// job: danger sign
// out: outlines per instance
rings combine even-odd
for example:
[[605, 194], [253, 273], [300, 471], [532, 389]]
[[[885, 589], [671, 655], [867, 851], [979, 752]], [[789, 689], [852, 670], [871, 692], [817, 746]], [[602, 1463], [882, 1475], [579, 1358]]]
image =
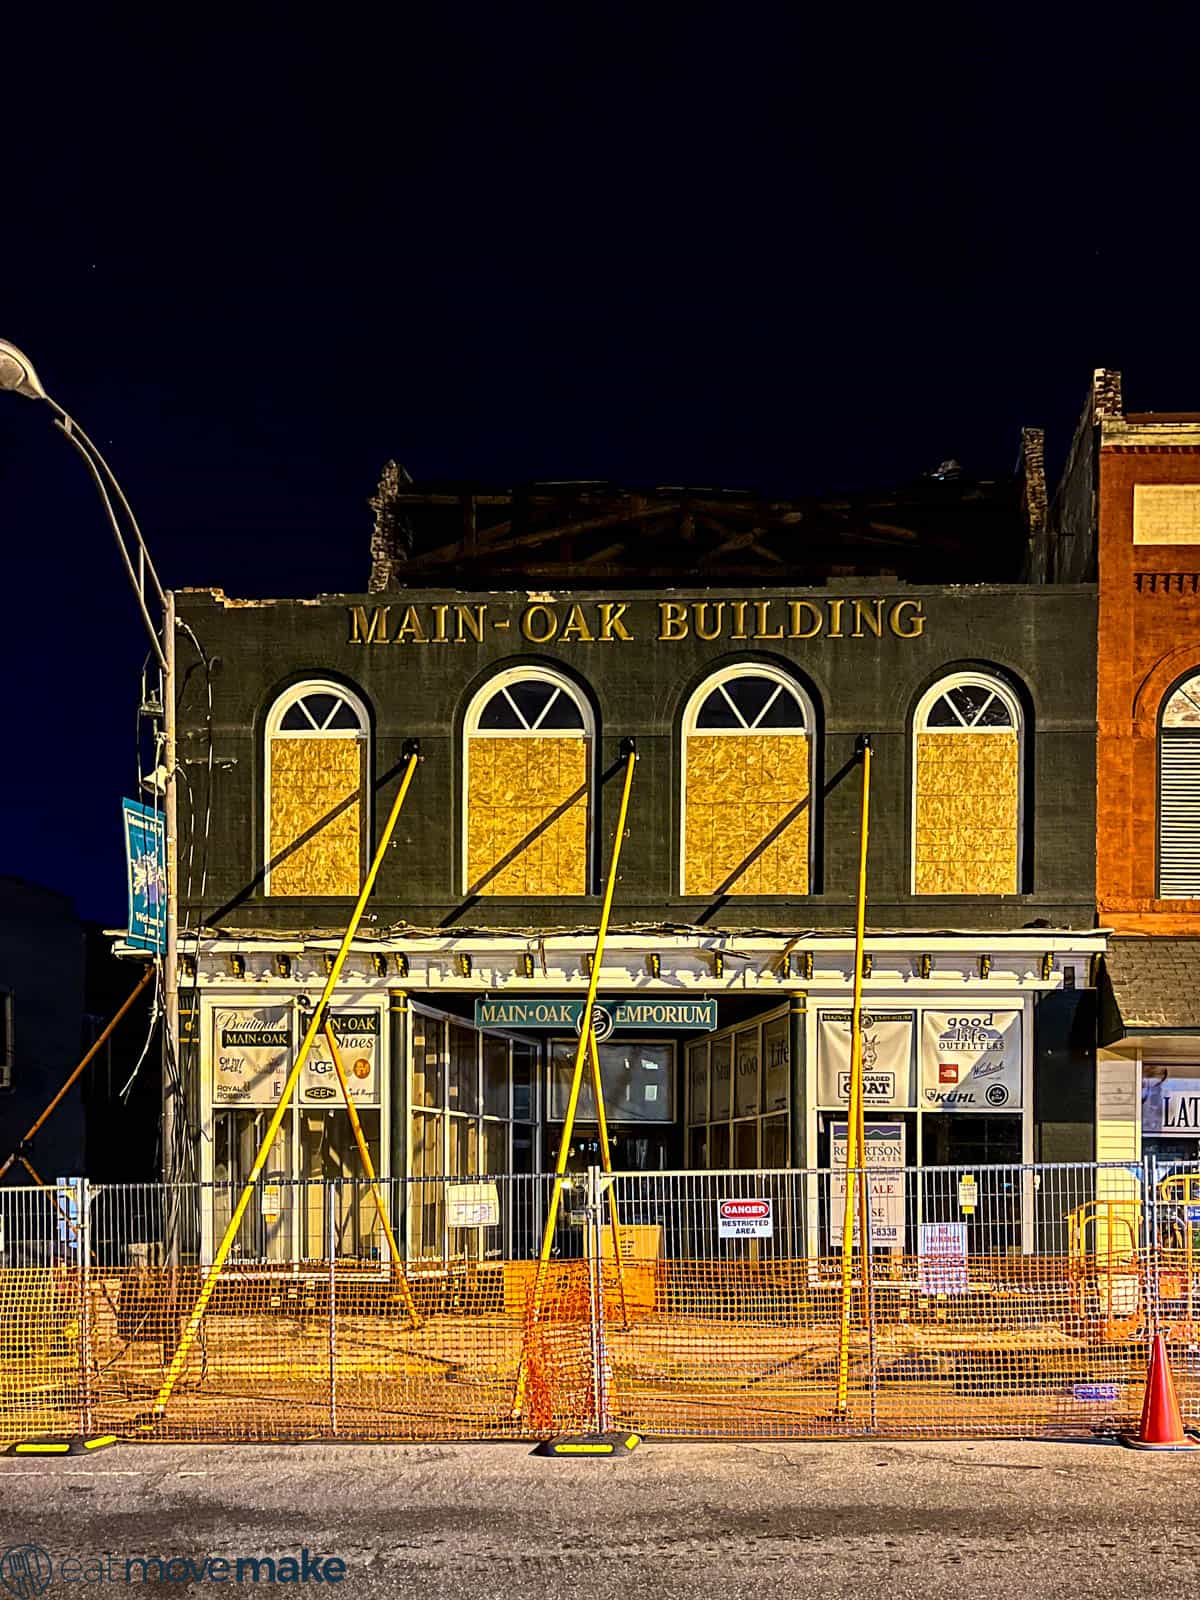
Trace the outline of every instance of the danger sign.
[[718, 1234], [720, 1238], [770, 1238], [773, 1234], [773, 1203], [770, 1199], [748, 1198], [744, 1199], [726, 1199], [718, 1201]]

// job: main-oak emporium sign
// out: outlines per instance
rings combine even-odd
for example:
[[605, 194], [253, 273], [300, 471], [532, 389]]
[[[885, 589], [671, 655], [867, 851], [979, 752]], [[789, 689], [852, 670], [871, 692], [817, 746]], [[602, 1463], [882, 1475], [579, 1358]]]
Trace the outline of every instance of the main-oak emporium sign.
[[[711, 999], [638, 999], [598, 1002], [593, 1006], [593, 1019], [597, 1037], [605, 1038], [616, 1028], [654, 1032], [682, 1030], [713, 1031], [717, 1025], [717, 1000]], [[586, 1002], [574, 999], [477, 999], [475, 1003], [475, 1022], [478, 1029], [499, 1028], [522, 1030], [558, 1030], [578, 1033]]]

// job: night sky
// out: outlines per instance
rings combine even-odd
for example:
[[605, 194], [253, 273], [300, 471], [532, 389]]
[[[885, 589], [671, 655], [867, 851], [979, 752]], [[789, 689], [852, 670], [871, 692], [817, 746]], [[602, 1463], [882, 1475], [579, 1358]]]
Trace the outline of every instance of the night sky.
[[[744, 486], [787, 495], [901, 483], [953, 455], [978, 477], [1011, 471], [1023, 423], [1049, 428], [1051, 469], [1060, 460], [1094, 366], [1122, 367], [1129, 409], [1199, 409], [1194, 49], [1177, 34], [1131, 31], [1106, 44], [1100, 12], [1076, 12], [1069, 38], [1023, 7], [926, 26], [911, 7], [891, 10], [892, 32], [858, 7], [822, 35], [804, 9], [702, 8], [678, 25], [622, 8], [439, 8], [436, 21], [401, 10], [382, 26], [361, 10], [258, 6], [222, 31], [208, 10], [105, 8], [98, 18], [47, 9], [43, 36], [6, 34], [0, 242], [0, 333], [26, 349], [50, 392], [102, 444], [139, 515], [165, 582], [260, 596], [365, 588], [371, 492], [388, 455], [415, 475], [510, 480], [571, 477]], [[116, 924], [125, 914], [119, 799], [133, 790], [135, 713], [144, 639], [90, 480], [42, 407], [0, 395], [0, 527], [6, 564], [7, 757], [0, 797], [0, 869], [71, 892], [82, 914]]]

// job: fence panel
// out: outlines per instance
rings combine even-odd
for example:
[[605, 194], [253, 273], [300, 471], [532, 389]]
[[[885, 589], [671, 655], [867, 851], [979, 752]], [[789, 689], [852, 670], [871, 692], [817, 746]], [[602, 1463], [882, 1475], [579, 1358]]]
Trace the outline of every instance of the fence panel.
[[0, 1440], [85, 1430], [202, 1440], [534, 1438], [610, 1421], [652, 1435], [704, 1438], [888, 1436], [1080, 1436], [1137, 1422], [1151, 1333], [1167, 1334], [1186, 1418], [1200, 1419], [1200, 1164], [1164, 1164], [873, 1169], [861, 1175], [869, 1210], [869, 1271], [857, 1244], [844, 1280], [841, 1248], [847, 1180], [842, 1170], [591, 1174], [565, 1179], [549, 1261], [536, 1260], [556, 1179], [528, 1174], [366, 1183], [263, 1181], [253, 1199], [194, 1333], [186, 1330], [237, 1197], [226, 1184], [0, 1189]]

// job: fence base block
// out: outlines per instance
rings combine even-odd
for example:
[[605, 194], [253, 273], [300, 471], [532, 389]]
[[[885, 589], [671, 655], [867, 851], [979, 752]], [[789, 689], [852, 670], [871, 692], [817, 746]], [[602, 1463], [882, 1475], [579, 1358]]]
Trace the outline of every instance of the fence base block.
[[640, 1436], [626, 1432], [576, 1434], [544, 1441], [535, 1448], [534, 1454], [558, 1458], [565, 1458], [627, 1456], [641, 1443]]
[[19, 1441], [9, 1446], [3, 1453], [9, 1456], [73, 1456], [90, 1454], [120, 1442], [118, 1436], [109, 1434], [96, 1436], [75, 1435], [37, 1440]]

